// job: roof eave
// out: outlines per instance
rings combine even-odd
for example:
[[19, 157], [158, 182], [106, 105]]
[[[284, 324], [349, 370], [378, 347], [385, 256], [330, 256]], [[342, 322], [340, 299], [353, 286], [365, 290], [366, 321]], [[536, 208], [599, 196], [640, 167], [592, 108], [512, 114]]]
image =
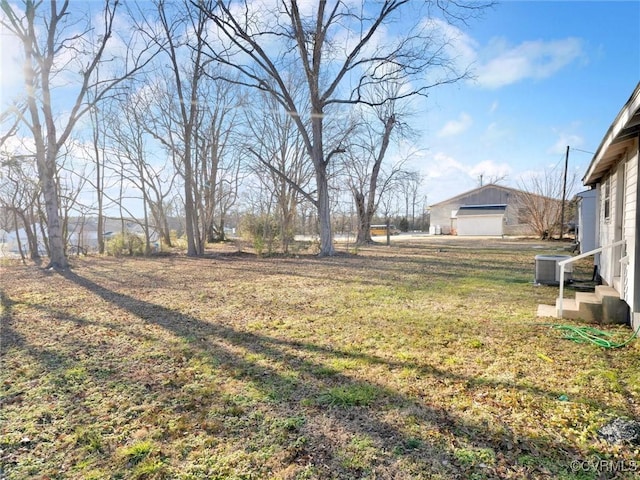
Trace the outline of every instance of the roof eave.
[[629, 99], [618, 114], [616, 118], [609, 128], [597, 150], [582, 180], [584, 185], [593, 185], [597, 183], [611, 167], [619, 160], [629, 144], [633, 141], [632, 139], [640, 133], [640, 81]]

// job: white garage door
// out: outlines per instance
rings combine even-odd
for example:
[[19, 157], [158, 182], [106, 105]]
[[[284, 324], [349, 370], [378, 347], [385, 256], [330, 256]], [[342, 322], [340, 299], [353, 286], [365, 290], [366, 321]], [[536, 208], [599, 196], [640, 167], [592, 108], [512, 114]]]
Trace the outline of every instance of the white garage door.
[[504, 216], [502, 213], [498, 215], [484, 215], [458, 216], [457, 221], [457, 233], [461, 236], [469, 236], [473, 235], [484, 236], [499, 236], [503, 235], [503, 220]]

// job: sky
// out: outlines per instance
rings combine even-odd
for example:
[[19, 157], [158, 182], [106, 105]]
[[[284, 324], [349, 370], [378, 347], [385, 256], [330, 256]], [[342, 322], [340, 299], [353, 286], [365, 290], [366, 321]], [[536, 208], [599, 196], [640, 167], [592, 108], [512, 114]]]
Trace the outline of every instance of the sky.
[[[504, 0], [460, 30], [450, 30], [454, 35], [450, 50], [462, 65], [471, 65], [473, 79], [431, 89], [427, 99], [415, 99], [413, 125], [419, 133], [410, 146], [413, 153], [408, 166], [421, 172], [424, 178], [422, 193], [426, 197], [425, 204], [434, 204], [479, 186], [481, 174], [484, 183], [499, 177], [504, 185], [518, 188], [524, 178], [534, 172], [540, 172], [564, 162], [566, 147], [570, 146], [569, 169], [580, 179], [608, 128], [640, 80], [640, 0], [618, 1], [534, 1]], [[19, 75], [11, 61], [15, 54], [0, 31], [0, 100]]]
[[516, 188], [533, 172], [539, 172], [563, 162], [569, 145], [569, 170], [581, 179], [604, 135], [640, 80], [640, 1], [521, 1], [505, 0], [459, 33], [456, 42], [457, 51], [471, 62], [475, 79], [433, 89], [424, 103], [416, 123], [422, 134], [415, 146], [420, 151], [411, 163], [425, 176], [424, 190], [429, 204], [434, 204], [479, 186], [481, 173], [485, 184], [488, 179], [504, 177], [502, 184]]

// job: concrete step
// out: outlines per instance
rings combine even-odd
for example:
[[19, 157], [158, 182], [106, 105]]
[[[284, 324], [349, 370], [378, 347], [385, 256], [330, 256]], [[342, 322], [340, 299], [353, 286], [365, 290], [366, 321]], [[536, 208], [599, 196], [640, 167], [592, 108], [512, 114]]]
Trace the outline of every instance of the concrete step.
[[606, 297], [614, 297], [619, 299], [620, 295], [618, 291], [614, 288], [610, 286], [604, 285], [599, 285], [595, 287], [595, 293], [597, 297], [601, 300]]
[[[563, 302], [563, 311], [562, 318], [580, 320], [590, 323], [600, 323], [602, 318], [602, 305], [601, 303], [594, 293], [586, 292], [576, 292], [576, 296], [575, 299], [569, 299], [565, 298]], [[556, 301], [556, 309], [559, 309], [559, 297]]]
[[601, 304], [601, 298], [593, 292], [576, 292], [575, 297], [575, 301], [579, 304], [585, 303], [586, 304]]
[[579, 312], [579, 318], [591, 323], [601, 323], [603, 315], [603, 309], [602, 302], [595, 293], [587, 292], [576, 292], [575, 301], [577, 303]]
[[628, 319], [629, 309], [628, 305], [621, 299], [618, 291], [613, 287], [601, 285], [603, 286], [597, 286], [595, 293], [602, 303], [603, 314], [602, 312], [602, 323], [612, 324], [610, 323], [621, 324], [626, 323]]
[[556, 311], [556, 315], [558, 318], [571, 319], [579, 319], [580, 317], [579, 307], [574, 299], [565, 298], [563, 301], [563, 309], [562, 318], [557, 315], [559, 307], [560, 300], [561, 299], [557, 298], [555, 307]]
[[[622, 324], [627, 323], [629, 316], [629, 307], [620, 297], [619, 291], [613, 287], [604, 285], [600, 285], [596, 287], [594, 292], [576, 292], [575, 299], [565, 298], [563, 302], [563, 318], [570, 319], [580, 320], [591, 323], [604, 324]], [[538, 317], [553, 317], [558, 318], [559, 299], [556, 299], [556, 306], [544, 305], [538, 305]]]

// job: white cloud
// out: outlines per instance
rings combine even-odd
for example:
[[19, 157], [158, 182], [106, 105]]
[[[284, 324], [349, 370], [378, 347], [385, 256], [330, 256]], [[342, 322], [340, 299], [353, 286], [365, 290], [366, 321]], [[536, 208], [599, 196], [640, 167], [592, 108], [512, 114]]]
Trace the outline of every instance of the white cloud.
[[432, 32], [431, 37], [435, 43], [441, 42], [445, 47], [446, 54], [452, 61], [458, 71], [462, 72], [470, 68], [476, 84], [481, 87], [491, 89], [498, 88], [528, 79], [542, 79], [550, 77], [569, 64], [586, 57], [581, 39], [572, 37], [554, 40], [535, 40], [525, 41], [517, 45], [510, 45], [506, 39], [499, 37], [492, 38], [486, 45], [482, 45], [476, 40], [458, 28], [440, 20], [429, 19], [424, 22], [424, 28]]
[[442, 20], [430, 18], [424, 21], [422, 25], [425, 30], [429, 32], [429, 36], [434, 45], [444, 45], [447, 55], [465, 68], [477, 59], [477, 52], [479, 48], [478, 42], [462, 30]]
[[23, 49], [19, 40], [4, 27], [0, 26], [0, 107], [5, 107], [10, 101], [19, 88], [23, 85]]
[[420, 171], [424, 178], [424, 188], [427, 195], [429, 204], [433, 204], [441, 201], [463, 191], [473, 188], [473, 182], [465, 172], [466, 168], [462, 163], [449, 154], [440, 151], [435, 153], [428, 152], [420, 157]]
[[544, 41], [540, 40], [524, 42], [516, 46], [510, 46], [502, 39], [494, 39], [485, 50], [484, 55], [487, 60], [480, 63], [477, 69], [477, 75], [476, 82], [479, 86], [492, 89], [501, 87], [527, 79], [542, 79], [550, 77], [566, 66], [585, 56], [581, 39], [567, 38], [560, 40]]
[[581, 136], [577, 134], [564, 131], [557, 132], [558, 136], [556, 141], [547, 151], [548, 154], [561, 154], [566, 153], [567, 146], [574, 147], [582, 147], [584, 144], [584, 140]]
[[481, 134], [481, 139], [485, 147], [493, 147], [497, 145], [501, 145], [508, 136], [509, 136], [510, 132], [507, 128], [502, 128], [497, 122], [492, 122], [486, 127], [485, 131]]
[[474, 178], [479, 178], [481, 174], [485, 184], [493, 180], [494, 180], [506, 177], [512, 172], [512, 167], [505, 163], [498, 164], [491, 160], [484, 160], [474, 166], [467, 171], [469, 175]]
[[427, 159], [428, 163], [426, 166], [426, 176], [430, 179], [435, 179], [445, 177], [451, 175], [458, 175], [464, 171], [464, 166], [454, 158], [442, 152], [438, 152], [433, 154], [431, 159]]
[[479, 186], [479, 176], [483, 175], [483, 183], [486, 184], [491, 181], [512, 175], [513, 171], [512, 167], [505, 163], [499, 163], [493, 160], [486, 160], [470, 165], [463, 163], [447, 152], [439, 151], [434, 153], [427, 152], [419, 156], [420, 170], [424, 178], [424, 189], [428, 196], [428, 204], [434, 204]]
[[465, 131], [470, 128], [473, 123], [473, 119], [468, 113], [462, 112], [457, 120], [451, 120], [446, 123], [443, 127], [437, 134], [438, 137], [445, 137], [457, 135]]

